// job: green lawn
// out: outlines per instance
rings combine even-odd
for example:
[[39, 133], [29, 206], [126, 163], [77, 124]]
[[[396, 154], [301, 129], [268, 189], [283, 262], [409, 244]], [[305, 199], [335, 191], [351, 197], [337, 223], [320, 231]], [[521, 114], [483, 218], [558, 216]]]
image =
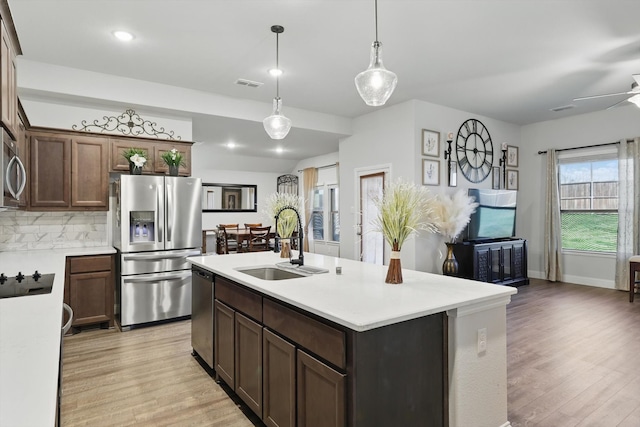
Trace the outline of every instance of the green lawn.
[[562, 231], [562, 245], [563, 249], [567, 249], [593, 251], [615, 252], [617, 244], [618, 213], [590, 213], [561, 213]]

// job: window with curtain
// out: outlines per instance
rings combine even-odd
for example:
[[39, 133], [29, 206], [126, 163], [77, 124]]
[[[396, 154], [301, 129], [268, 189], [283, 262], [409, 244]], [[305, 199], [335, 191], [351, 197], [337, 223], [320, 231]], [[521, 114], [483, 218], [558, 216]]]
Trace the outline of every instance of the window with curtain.
[[616, 151], [610, 149], [604, 150], [600, 149], [593, 151], [582, 151], [579, 155], [571, 154], [559, 157], [559, 184], [562, 242], [562, 250], [570, 250], [592, 252], [616, 252], [618, 223], [618, 163]]
[[337, 181], [337, 167], [328, 167], [318, 170], [318, 183], [313, 192], [313, 206], [310, 226], [312, 234], [314, 240], [333, 242], [339, 242], [340, 238], [339, 205], [339, 187]]
[[324, 187], [319, 187], [314, 190], [313, 197], [313, 205], [311, 225], [314, 240], [324, 240], [324, 195]]
[[[313, 197], [313, 206], [311, 226], [314, 240], [322, 240], [339, 242], [340, 238], [339, 205], [339, 189], [337, 185], [320, 185], [314, 190]], [[324, 232], [328, 229], [328, 233]]]

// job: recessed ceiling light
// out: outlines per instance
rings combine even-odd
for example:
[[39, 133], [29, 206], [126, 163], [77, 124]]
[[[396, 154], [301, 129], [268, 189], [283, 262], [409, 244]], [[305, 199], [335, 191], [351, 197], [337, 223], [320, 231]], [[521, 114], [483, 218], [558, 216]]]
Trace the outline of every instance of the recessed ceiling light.
[[125, 31], [114, 31], [113, 34], [115, 37], [121, 41], [127, 42], [133, 40], [134, 36], [133, 34]]
[[281, 147], [276, 147], [275, 151], [278, 153], [283, 153], [284, 151], [285, 150]]
[[280, 76], [283, 74], [283, 70], [282, 69], [274, 68], [273, 69], [269, 69], [268, 71], [271, 76], [276, 77]]
[[236, 147], [236, 144], [233, 142], [229, 142], [226, 144], [227, 148], [232, 149]]

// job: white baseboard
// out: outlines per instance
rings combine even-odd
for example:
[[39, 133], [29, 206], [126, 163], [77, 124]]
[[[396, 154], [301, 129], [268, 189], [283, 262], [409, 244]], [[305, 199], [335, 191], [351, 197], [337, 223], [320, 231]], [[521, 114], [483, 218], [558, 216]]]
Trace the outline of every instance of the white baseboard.
[[[568, 283], [590, 286], [611, 289], [615, 289], [615, 280], [609, 280], [597, 279], [586, 277], [574, 275], [562, 275], [562, 281]], [[528, 271], [529, 278], [541, 279], [545, 280], [545, 272], [541, 271]]]

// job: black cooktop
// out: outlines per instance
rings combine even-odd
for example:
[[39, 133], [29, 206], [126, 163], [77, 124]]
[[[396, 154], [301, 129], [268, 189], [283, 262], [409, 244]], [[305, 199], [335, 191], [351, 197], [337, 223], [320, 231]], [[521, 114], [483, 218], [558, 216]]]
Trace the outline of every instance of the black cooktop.
[[41, 275], [37, 270], [33, 275], [26, 276], [19, 272], [17, 276], [5, 276], [4, 273], [0, 273], [0, 298], [8, 298], [35, 295], [46, 294], [51, 293], [55, 274], [45, 274]]

